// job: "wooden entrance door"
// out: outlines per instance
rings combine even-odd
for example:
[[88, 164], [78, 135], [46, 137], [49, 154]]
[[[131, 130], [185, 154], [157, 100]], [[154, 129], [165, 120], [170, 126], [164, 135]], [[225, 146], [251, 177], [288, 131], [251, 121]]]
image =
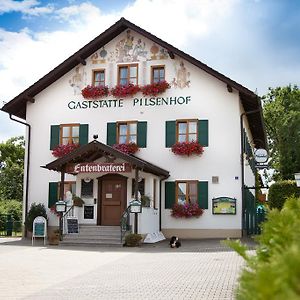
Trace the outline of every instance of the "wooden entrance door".
[[98, 225], [120, 225], [120, 220], [125, 208], [126, 203], [127, 189], [127, 178], [120, 175], [107, 175], [99, 179], [99, 192], [100, 198], [98, 202], [100, 207], [100, 213], [98, 212]]

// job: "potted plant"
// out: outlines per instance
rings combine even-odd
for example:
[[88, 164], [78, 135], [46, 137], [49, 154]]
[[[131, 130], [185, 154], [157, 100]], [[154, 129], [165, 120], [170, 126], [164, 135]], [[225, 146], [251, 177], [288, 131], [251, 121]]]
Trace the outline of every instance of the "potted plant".
[[179, 155], [184, 155], [189, 156], [193, 154], [199, 155], [200, 157], [204, 151], [203, 146], [199, 144], [199, 143], [195, 141], [190, 141], [192, 142], [178, 142], [173, 145], [171, 149], [174, 154]]
[[168, 82], [164, 81], [159, 81], [161, 82], [158, 82], [146, 85], [142, 87], [141, 86], [141, 90], [144, 96], [156, 96], [159, 94], [163, 93], [168, 89], [170, 88], [170, 84]]
[[131, 247], [136, 247], [140, 245], [142, 238], [143, 237], [139, 234], [131, 233], [125, 236], [125, 241], [124, 246]]
[[140, 91], [140, 87], [131, 83], [130, 83], [126, 85], [116, 85], [116, 87], [111, 89], [110, 92], [110, 94], [117, 98], [124, 98], [135, 95], [137, 93]]
[[139, 149], [139, 148], [136, 143], [131, 142], [129, 143], [114, 144], [113, 147], [114, 149], [118, 149], [117, 150], [127, 154], [132, 154], [136, 153]]
[[48, 239], [49, 245], [58, 245], [60, 240], [60, 234], [59, 229], [55, 229], [54, 231], [50, 232]]
[[33, 222], [36, 217], [41, 216], [45, 217], [45, 219], [47, 219], [47, 215], [45, 206], [43, 204], [39, 204], [33, 203], [31, 205], [28, 213], [25, 220], [25, 227], [31, 234], [33, 230]]
[[74, 195], [73, 195], [72, 199], [73, 201], [73, 205], [78, 207], [82, 207], [84, 203], [85, 203], [83, 199], [78, 196]]
[[190, 218], [194, 217], [198, 218], [203, 214], [204, 210], [202, 208], [201, 209], [197, 203], [189, 203], [181, 204], [175, 203], [173, 206], [171, 213], [171, 216], [175, 218]]
[[141, 202], [143, 207], [150, 207], [151, 200], [149, 196], [145, 195], [142, 195], [141, 198]]
[[88, 86], [84, 88], [81, 92], [82, 96], [87, 99], [94, 99], [103, 97], [107, 97], [109, 94], [109, 90], [107, 86], [92, 86], [88, 85]]
[[69, 143], [65, 145], [59, 145], [53, 149], [52, 154], [53, 156], [58, 157], [62, 157], [67, 154], [68, 154], [74, 150], [79, 147], [79, 144], [71, 143], [69, 145]]

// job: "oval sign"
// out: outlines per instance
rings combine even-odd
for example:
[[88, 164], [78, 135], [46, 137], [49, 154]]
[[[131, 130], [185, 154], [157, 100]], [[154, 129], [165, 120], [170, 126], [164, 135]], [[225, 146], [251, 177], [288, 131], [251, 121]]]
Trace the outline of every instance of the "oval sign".
[[268, 152], [264, 149], [257, 149], [254, 154], [255, 155], [255, 159], [257, 163], [263, 163], [267, 162], [268, 158]]

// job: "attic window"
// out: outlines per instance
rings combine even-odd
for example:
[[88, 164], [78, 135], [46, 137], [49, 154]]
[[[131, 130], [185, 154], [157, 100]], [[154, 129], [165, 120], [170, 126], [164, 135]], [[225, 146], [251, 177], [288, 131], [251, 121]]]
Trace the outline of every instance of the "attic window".
[[130, 83], [137, 85], [138, 83], [138, 65], [136, 64], [131, 64], [129, 65], [124, 65], [118, 66], [118, 84], [122, 85], [126, 85]]
[[93, 73], [93, 86], [105, 86], [105, 70], [94, 70]]

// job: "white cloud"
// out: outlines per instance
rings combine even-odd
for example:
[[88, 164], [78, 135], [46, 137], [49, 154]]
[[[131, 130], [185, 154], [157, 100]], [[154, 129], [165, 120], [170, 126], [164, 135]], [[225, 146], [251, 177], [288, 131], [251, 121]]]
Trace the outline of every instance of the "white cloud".
[[24, 14], [26, 16], [39, 16], [43, 14], [49, 14], [53, 12], [54, 10], [54, 6], [49, 4], [50, 5], [44, 6], [39, 6], [40, 2], [36, 0], [25, 0], [21, 1], [7, 0], [1, 0], [0, 5], [0, 15], [5, 13], [16, 12], [20, 12]]

